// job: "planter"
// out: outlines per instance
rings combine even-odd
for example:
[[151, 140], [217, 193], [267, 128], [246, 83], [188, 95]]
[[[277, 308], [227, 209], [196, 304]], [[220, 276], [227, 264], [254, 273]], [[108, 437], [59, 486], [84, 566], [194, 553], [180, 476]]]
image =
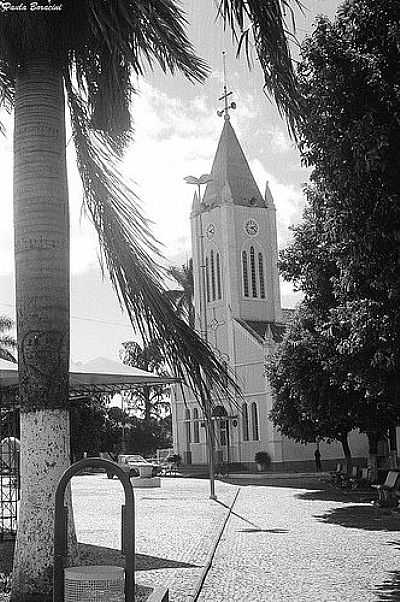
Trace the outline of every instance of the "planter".
[[257, 463], [256, 466], [257, 472], [266, 472], [268, 467], [266, 466], [268, 465], [264, 464]]

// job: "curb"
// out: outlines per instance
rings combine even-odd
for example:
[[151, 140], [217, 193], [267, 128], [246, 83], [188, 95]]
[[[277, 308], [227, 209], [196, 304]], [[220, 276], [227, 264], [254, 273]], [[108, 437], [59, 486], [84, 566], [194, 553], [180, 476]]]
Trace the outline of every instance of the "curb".
[[197, 602], [200, 593], [208, 573], [211, 567], [216, 551], [221, 539], [227, 523], [230, 517], [233, 508], [240, 492], [241, 488], [239, 487], [236, 492], [235, 496], [230, 506], [223, 523], [222, 527], [221, 527], [213, 544], [204, 567], [203, 568], [194, 589], [194, 593], [187, 596], [186, 602]]

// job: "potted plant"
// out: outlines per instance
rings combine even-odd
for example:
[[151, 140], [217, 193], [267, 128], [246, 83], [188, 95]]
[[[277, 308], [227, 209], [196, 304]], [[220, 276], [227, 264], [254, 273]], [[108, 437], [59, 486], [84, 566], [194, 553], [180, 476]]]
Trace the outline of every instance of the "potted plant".
[[257, 470], [260, 472], [266, 471], [270, 466], [271, 464], [271, 458], [268, 452], [264, 451], [258, 451], [255, 455], [255, 462], [257, 466]]
[[167, 457], [167, 462], [168, 462], [175, 465], [177, 467], [181, 464], [182, 460], [181, 456], [178, 454], [172, 454]]

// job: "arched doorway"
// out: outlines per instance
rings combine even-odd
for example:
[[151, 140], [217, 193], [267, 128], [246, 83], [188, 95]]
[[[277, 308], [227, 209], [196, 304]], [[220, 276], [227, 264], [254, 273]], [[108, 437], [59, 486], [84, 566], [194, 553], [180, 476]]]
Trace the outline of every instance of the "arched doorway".
[[228, 415], [226, 410], [222, 405], [218, 405], [213, 409], [212, 416], [215, 426], [216, 458], [217, 464], [230, 463], [230, 435]]

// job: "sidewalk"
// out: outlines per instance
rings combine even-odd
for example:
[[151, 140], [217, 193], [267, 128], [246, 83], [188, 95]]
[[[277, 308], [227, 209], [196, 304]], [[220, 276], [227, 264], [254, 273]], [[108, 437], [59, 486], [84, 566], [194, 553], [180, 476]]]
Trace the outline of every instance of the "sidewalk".
[[347, 497], [332, 489], [324, 491], [306, 490], [299, 483], [293, 487], [252, 485], [241, 488], [239, 495], [215, 556], [212, 567], [205, 582], [198, 602], [279, 602], [283, 601], [302, 602], [369, 602], [381, 600], [400, 600], [400, 518], [387, 511], [374, 508], [370, 503], [360, 502], [355, 493]]
[[[231, 483], [216, 482], [217, 502], [209, 500], [209, 482], [203, 479], [163, 478], [161, 489], [135, 490], [136, 524], [137, 582], [141, 585], [170, 587], [170, 602], [185, 602], [193, 595], [238, 490], [239, 494], [218, 546], [199, 598], [199, 602], [372, 602], [400, 600], [400, 514], [373, 507], [369, 502], [371, 494], [356, 491], [344, 492], [327, 487], [314, 478], [270, 481], [240, 479], [240, 487]], [[115, 480], [108, 480], [104, 474], [75, 477], [72, 482], [74, 511], [78, 538], [87, 554], [98, 564], [120, 564], [121, 506], [124, 500], [121, 485]], [[6, 549], [0, 545], [0, 560]]]
[[[151, 586], [162, 585], [169, 587], [171, 602], [183, 602], [193, 593], [207, 559], [228, 512], [226, 507], [209, 499], [209, 484], [207, 480], [197, 479], [163, 478], [160, 489], [135, 489], [137, 573], [136, 577], [138, 584]], [[75, 522], [79, 541], [90, 545], [89, 550], [96, 554], [100, 552], [107, 563], [119, 563], [120, 559], [111, 548], [118, 550], [120, 546], [120, 509], [123, 497], [120, 484], [115, 480], [107, 480], [105, 475], [75, 477], [72, 484]], [[218, 482], [216, 486], [219, 500], [229, 507], [239, 487]], [[108, 547], [108, 557], [97, 546]]]

